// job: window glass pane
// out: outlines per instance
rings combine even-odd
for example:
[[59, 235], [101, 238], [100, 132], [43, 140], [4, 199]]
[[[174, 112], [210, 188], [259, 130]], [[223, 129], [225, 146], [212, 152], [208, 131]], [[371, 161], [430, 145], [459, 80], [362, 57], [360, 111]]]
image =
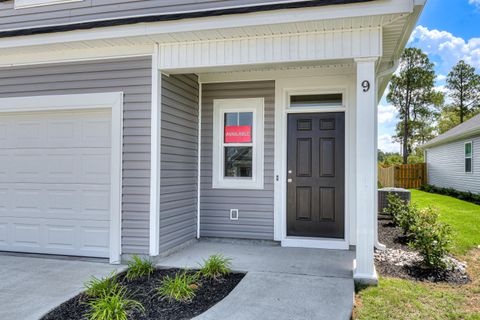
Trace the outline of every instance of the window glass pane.
[[238, 113], [236, 112], [232, 113], [225, 113], [224, 118], [225, 116], [225, 126], [236, 126], [238, 123]]
[[470, 143], [466, 143], [465, 146], [465, 157], [471, 157], [472, 155], [472, 144]]
[[224, 141], [226, 143], [252, 143], [252, 135], [253, 113], [251, 112], [243, 112], [239, 113], [225, 113]]
[[296, 95], [290, 97], [290, 107], [307, 107], [326, 106], [324, 105], [333, 106], [341, 106], [343, 102], [343, 98], [342, 94], [320, 94], [316, 95]]
[[225, 147], [225, 177], [252, 177], [252, 147]]
[[466, 158], [465, 161], [465, 172], [472, 172], [472, 159], [470, 158]]
[[253, 113], [251, 112], [243, 112], [239, 113], [239, 125], [242, 126], [252, 126], [253, 122]]

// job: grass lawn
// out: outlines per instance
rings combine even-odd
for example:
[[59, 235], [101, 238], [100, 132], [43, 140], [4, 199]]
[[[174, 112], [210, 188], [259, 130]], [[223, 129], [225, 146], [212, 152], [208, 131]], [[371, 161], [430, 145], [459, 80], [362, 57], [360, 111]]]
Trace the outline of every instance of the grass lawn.
[[453, 286], [445, 284], [431, 284], [391, 278], [380, 278], [378, 287], [371, 287], [361, 290], [357, 294], [353, 319], [365, 320], [386, 319], [408, 320], [421, 319], [455, 319], [480, 320], [480, 248], [480, 206], [446, 196], [432, 194], [412, 189], [412, 200], [418, 207], [435, 206], [440, 210], [441, 220], [451, 225], [454, 233], [454, 240], [452, 246], [453, 252], [461, 261], [466, 261], [469, 274], [473, 280], [470, 284], [461, 286]]

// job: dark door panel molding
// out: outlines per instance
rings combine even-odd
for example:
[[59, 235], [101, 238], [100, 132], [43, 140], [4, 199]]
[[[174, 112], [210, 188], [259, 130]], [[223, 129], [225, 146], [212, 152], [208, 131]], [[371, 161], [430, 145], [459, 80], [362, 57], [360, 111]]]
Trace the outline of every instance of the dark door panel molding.
[[335, 113], [293, 114], [288, 115], [287, 174], [288, 178], [287, 195], [287, 236], [345, 239], [345, 115], [342, 111]]

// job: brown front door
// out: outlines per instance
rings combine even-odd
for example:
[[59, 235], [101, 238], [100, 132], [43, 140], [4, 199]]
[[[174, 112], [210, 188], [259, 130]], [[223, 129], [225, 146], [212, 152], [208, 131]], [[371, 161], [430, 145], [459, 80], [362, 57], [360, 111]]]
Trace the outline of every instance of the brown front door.
[[287, 236], [338, 238], [344, 238], [344, 202], [345, 124], [344, 113], [321, 113], [317, 114], [288, 114], [288, 133], [287, 194]]

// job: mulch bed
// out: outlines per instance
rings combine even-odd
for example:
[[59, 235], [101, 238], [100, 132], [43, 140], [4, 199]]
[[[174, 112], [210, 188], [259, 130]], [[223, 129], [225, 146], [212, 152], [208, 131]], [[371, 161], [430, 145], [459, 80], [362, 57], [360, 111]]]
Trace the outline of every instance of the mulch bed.
[[[421, 263], [415, 263], [411, 265], [396, 265], [387, 261], [380, 261], [377, 256], [375, 264], [377, 271], [380, 275], [418, 281], [431, 282], [442, 282], [452, 284], [465, 284], [470, 282], [468, 275], [457, 270], [436, 271], [425, 268]], [[394, 225], [391, 220], [387, 217], [379, 215], [378, 228], [378, 234], [380, 243], [386, 245], [387, 249], [396, 249], [404, 251], [408, 255], [416, 252], [408, 246], [408, 240], [403, 234], [402, 230]]]
[[[233, 273], [218, 280], [213, 280], [201, 278], [198, 283], [199, 287], [196, 291], [196, 296], [189, 302], [178, 302], [159, 296], [156, 291], [165, 276], [173, 276], [177, 273], [184, 271], [181, 269], [156, 269], [153, 275], [129, 281], [124, 278], [124, 274], [119, 274], [119, 281], [127, 290], [130, 298], [138, 301], [145, 307], [145, 313], [137, 312], [132, 313], [129, 319], [142, 320], [161, 320], [159, 319], [171, 320], [190, 319], [206, 311], [227, 296], [237, 285], [243, 278], [246, 275], [242, 273]], [[88, 311], [88, 307], [84, 303], [89, 300], [86, 295], [81, 293], [53, 310], [43, 317], [42, 320], [83, 320], [88, 319], [84, 316]]]

